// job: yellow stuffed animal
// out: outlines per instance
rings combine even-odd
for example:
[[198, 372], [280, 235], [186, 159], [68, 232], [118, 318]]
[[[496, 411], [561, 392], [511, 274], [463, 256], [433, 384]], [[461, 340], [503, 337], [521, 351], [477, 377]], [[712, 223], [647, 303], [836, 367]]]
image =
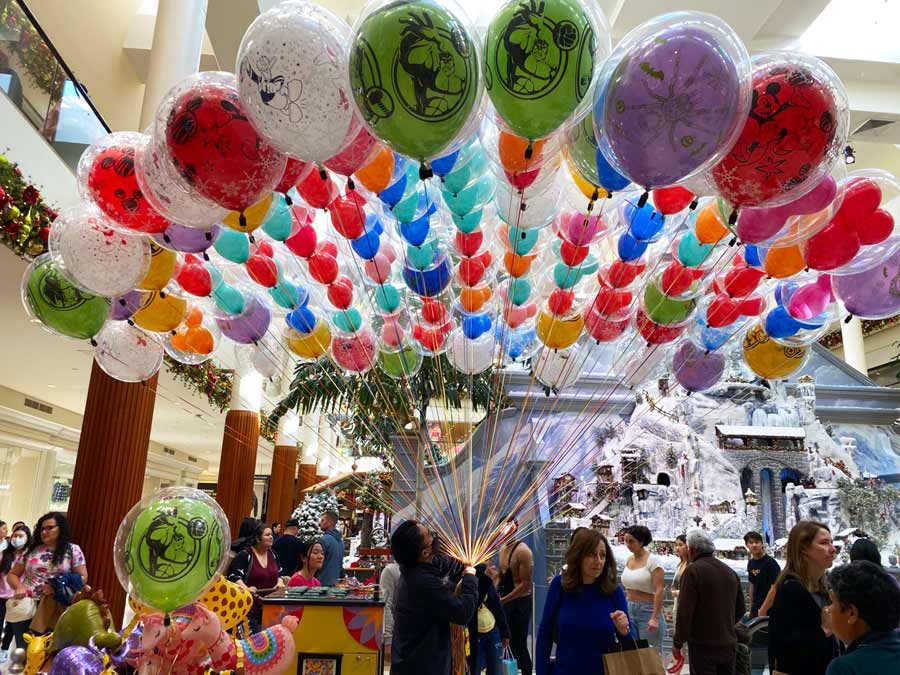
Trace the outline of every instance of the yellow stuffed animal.
[[42, 668], [49, 657], [48, 652], [51, 646], [53, 635], [52, 633], [40, 636], [37, 636], [26, 633], [24, 637], [27, 646], [26, 651], [26, 661], [24, 675], [36, 675]]

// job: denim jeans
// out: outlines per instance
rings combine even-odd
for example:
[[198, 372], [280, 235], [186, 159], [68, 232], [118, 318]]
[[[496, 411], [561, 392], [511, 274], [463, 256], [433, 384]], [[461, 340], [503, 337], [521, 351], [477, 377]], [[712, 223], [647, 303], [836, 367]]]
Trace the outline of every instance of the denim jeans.
[[501, 675], [501, 657], [502, 653], [501, 640], [498, 628], [495, 626], [492, 630], [487, 633], [479, 633], [478, 638], [478, 655], [477, 662], [478, 666], [477, 673], [472, 675], [479, 675], [485, 667], [488, 675]]
[[660, 611], [657, 617], [658, 625], [658, 629], [649, 633], [647, 626], [653, 610], [653, 602], [639, 602], [628, 600], [628, 610], [631, 623], [635, 629], [639, 639], [647, 640], [650, 646], [656, 648], [662, 656], [663, 644], [663, 639], [666, 633], [667, 626], [663, 611]]

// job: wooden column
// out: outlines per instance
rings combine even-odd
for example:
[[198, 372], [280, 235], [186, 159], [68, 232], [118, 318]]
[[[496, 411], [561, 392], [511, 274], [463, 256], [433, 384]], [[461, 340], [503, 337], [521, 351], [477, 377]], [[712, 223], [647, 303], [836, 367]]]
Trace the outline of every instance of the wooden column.
[[297, 498], [302, 501], [303, 491], [318, 482], [318, 478], [316, 474], [316, 464], [308, 464], [300, 463], [298, 471], [298, 494]]
[[284, 524], [291, 515], [293, 509], [294, 491], [294, 479], [296, 470], [298, 453], [296, 445], [275, 445], [273, 456], [267, 517], [268, 523], [277, 522]]
[[216, 499], [223, 509], [231, 527], [232, 538], [237, 535], [242, 519], [251, 515], [253, 490], [260, 423], [259, 413], [247, 410], [231, 410], [226, 414], [225, 428], [220, 459]]
[[122, 621], [126, 593], [117, 579], [113, 562], [113, 544], [120, 523], [132, 506], [141, 500], [142, 495], [155, 400], [158, 374], [144, 383], [124, 383], [110, 377], [94, 362], [92, 367], [67, 514], [73, 531], [73, 540], [84, 550], [88, 572], [88, 583], [94, 588], [103, 590], [116, 624]]

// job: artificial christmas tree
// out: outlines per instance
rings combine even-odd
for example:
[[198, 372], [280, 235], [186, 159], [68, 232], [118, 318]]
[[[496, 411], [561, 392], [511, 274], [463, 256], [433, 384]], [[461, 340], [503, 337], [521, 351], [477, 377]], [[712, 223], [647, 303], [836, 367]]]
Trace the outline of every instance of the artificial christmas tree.
[[295, 510], [291, 516], [299, 521], [299, 529], [298, 536], [301, 540], [308, 541], [319, 539], [323, 533], [319, 527], [319, 521], [323, 513], [327, 511], [338, 512], [338, 501], [334, 491], [326, 490], [321, 492], [307, 495], [302, 502]]

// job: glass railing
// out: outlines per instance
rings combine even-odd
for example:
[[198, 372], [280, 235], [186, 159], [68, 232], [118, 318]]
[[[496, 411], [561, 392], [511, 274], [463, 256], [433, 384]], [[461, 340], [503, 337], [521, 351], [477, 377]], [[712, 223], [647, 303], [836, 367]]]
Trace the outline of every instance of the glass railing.
[[13, 0], [0, 0], [0, 88], [6, 96], [25, 116], [62, 159], [74, 171], [84, 149], [108, 132], [109, 128], [88, 97], [85, 88], [78, 81], [45, 34], [24, 2]]

